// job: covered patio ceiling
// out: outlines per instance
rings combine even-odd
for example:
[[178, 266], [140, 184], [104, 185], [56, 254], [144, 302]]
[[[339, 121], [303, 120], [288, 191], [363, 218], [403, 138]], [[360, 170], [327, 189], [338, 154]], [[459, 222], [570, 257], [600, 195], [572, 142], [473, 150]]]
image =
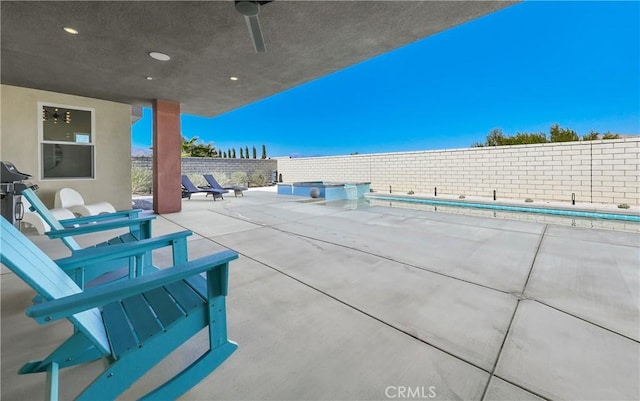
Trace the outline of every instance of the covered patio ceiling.
[[[63, 1], [1, 1], [1, 83], [6, 84], [71, 94], [149, 107], [153, 99], [161, 99], [180, 103], [182, 113], [206, 116], [215, 116], [267, 97], [508, 6], [516, 1], [289, 1], [277, 0], [262, 6], [259, 16], [267, 48], [266, 53], [255, 53], [243, 15], [237, 12], [232, 1]], [[171, 61], [157, 61], [147, 56], [153, 50], [171, 55]], [[76, 28], [80, 34], [71, 35], [62, 30], [64, 26]]]

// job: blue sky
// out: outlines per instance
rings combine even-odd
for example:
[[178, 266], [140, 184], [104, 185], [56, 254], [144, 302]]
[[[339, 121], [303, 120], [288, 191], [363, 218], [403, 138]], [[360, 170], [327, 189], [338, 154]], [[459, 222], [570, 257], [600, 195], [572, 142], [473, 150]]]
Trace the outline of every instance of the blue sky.
[[[249, 105], [213, 118], [182, 115], [182, 134], [189, 138], [196, 136], [222, 150], [256, 145], [259, 157], [261, 144], [265, 144], [269, 156], [310, 156], [462, 148], [484, 140], [489, 131], [500, 127], [506, 135], [518, 132], [548, 132], [550, 125], [557, 123], [582, 135], [593, 131], [640, 135], [640, 2], [559, 2], [531, 1], [521, 3]], [[151, 111], [145, 108], [142, 119], [132, 126], [133, 150], [148, 148], [151, 142]]]

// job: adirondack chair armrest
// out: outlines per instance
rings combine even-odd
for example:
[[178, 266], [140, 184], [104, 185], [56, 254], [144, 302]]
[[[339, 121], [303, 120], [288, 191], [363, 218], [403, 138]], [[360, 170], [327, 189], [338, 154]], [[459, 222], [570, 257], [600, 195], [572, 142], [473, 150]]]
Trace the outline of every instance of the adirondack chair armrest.
[[185, 242], [187, 237], [193, 233], [186, 230], [178, 232], [156, 237], [149, 239], [127, 243], [117, 244], [106, 247], [95, 247], [82, 249], [74, 252], [73, 256], [62, 258], [54, 261], [63, 271], [96, 263], [105, 262], [111, 260], [140, 255], [146, 252], [165, 247], [174, 245], [181, 242]]
[[90, 216], [80, 217], [69, 219], [60, 220], [59, 222], [65, 227], [72, 227], [76, 225], [81, 224], [94, 223], [102, 221], [118, 219], [127, 218], [137, 218], [142, 211], [144, 210], [140, 209], [131, 209], [133, 210], [119, 211], [114, 213], [102, 214], [94, 216]]
[[[79, 293], [39, 304], [27, 308], [26, 315], [33, 318], [41, 324], [45, 324], [59, 319], [71, 316], [77, 313], [107, 304], [187, 278], [201, 273], [218, 269], [222, 269], [221, 273], [225, 275], [223, 281], [226, 287], [229, 262], [238, 258], [238, 253], [229, 250], [225, 250], [218, 253], [194, 260], [171, 268], [165, 269], [142, 276], [114, 285], [94, 287]], [[226, 293], [225, 287], [222, 292]]]
[[62, 230], [52, 230], [45, 233], [50, 238], [59, 238], [77, 235], [79, 235], [120, 228], [136, 226], [149, 222], [155, 219], [155, 216], [146, 216], [133, 219], [120, 219], [98, 223], [66, 228]]

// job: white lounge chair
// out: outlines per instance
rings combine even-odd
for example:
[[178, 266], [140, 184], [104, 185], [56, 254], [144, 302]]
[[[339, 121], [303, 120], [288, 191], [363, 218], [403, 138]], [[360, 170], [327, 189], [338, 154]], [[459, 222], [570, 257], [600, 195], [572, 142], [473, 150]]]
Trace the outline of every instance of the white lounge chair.
[[93, 216], [105, 213], [115, 213], [116, 209], [108, 202], [100, 202], [92, 204], [85, 204], [83, 197], [76, 191], [70, 188], [60, 188], [55, 195], [55, 208], [65, 208], [81, 216]]
[[[43, 235], [46, 232], [50, 231], [50, 227], [38, 213], [30, 210], [31, 205], [28, 200], [24, 197], [22, 197], [23, 210], [24, 210], [22, 221], [24, 223], [26, 223], [34, 227], [37, 231], [39, 235]], [[50, 209], [51, 213], [59, 220], [71, 219], [76, 217], [70, 210], [63, 208], [59, 208], [55, 209]]]

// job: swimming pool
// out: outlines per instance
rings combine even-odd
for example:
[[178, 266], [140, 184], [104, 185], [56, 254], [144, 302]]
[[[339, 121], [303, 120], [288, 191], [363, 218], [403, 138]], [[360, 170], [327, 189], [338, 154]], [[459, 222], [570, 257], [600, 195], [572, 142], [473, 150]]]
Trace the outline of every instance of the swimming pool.
[[442, 200], [385, 195], [368, 194], [365, 198], [390, 201], [436, 205], [494, 210], [524, 213], [531, 213], [573, 217], [595, 219], [617, 220], [631, 222], [640, 222], [640, 215], [632, 213], [616, 213], [580, 210], [557, 209], [542, 207], [535, 207], [485, 203], [464, 201]]

